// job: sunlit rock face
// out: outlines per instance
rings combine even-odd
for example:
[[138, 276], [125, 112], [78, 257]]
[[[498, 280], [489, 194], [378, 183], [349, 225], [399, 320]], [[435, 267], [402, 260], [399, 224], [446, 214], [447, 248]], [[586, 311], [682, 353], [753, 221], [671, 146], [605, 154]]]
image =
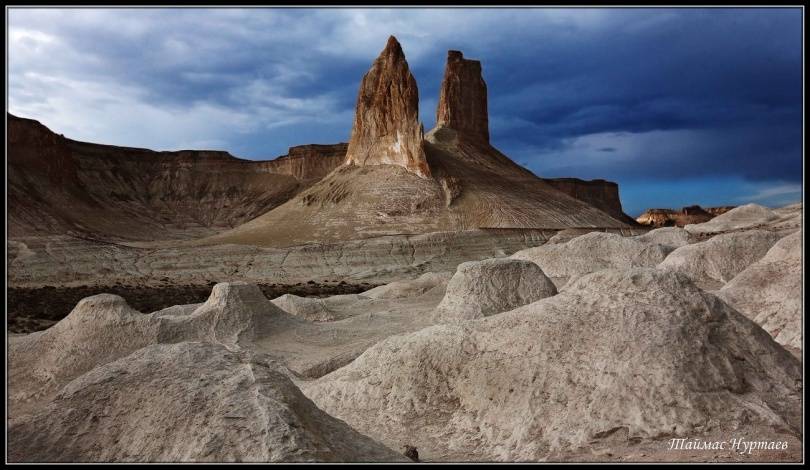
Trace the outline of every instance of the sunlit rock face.
[[416, 82], [410, 71], [401, 46], [394, 36], [390, 36], [386, 46], [362, 80], [357, 100], [355, 117], [345, 163], [362, 166], [387, 164], [402, 166], [411, 172], [423, 177], [431, 176], [423, 147], [423, 128], [418, 119], [418, 90]]

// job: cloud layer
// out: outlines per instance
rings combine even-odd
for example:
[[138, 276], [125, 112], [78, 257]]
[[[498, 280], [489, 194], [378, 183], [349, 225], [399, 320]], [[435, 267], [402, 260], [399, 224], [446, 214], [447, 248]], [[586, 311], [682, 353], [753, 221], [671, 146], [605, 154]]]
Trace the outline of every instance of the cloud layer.
[[[391, 33], [399, 38], [420, 88], [422, 120], [431, 128], [447, 49], [461, 49], [467, 57], [481, 59], [489, 92], [492, 141], [498, 148], [540, 175], [611, 179], [621, 184], [623, 202], [631, 214], [649, 206], [675, 206], [702, 202], [719, 186], [727, 189], [715, 199], [734, 205], [747, 196], [770, 204], [802, 181], [802, 17], [800, 9], [252, 9], [9, 9], [9, 112], [36, 119], [74, 139], [161, 149], [219, 148], [246, 158], [273, 158], [295, 144], [347, 141], [359, 81]], [[696, 192], [671, 191], [662, 193], [657, 188], [680, 187], [694, 187]]]

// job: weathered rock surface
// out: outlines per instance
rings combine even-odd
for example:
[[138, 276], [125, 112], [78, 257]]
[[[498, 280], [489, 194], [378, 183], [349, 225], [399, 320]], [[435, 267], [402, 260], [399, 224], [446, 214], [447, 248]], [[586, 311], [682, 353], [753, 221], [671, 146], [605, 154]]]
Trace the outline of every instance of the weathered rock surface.
[[303, 297], [291, 294], [285, 294], [272, 300], [271, 302], [289, 314], [311, 321], [332, 321], [336, 318], [333, 312], [330, 311], [323, 299], [317, 298]]
[[673, 436], [690, 437], [699, 432], [753, 422], [801, 433], [802, 365], [761, 328], [712, 295], [696, 287], [686, 275], [649, 268], [624, 270], [607, 270], [581, 277], [556, 295], [496, 316], [455, 325], [432, 326], [414, 333], [391, 337], [367, 350], [352, 363], [301, 388], [321, 408], [390, 446], [406, 441], [416, 446], [425, 459], [526, 461], [542, 459], [605, 440], [623, 442]]
[[430, 173], [422, 144], [423, 136], [423, 127], [419, 121], [418, 106], [419, 99], [416, 81], [410, 71], [401, 46], [395, 37], [390, 36], [386, 46], [364, 77], [361, 83], [356, 106], [355, 117], [346, 157], [346, 162], [354, 165], [398, 165], [422, 177], [428, 177]]
[[759, 324], [774, 337], [778, 343], [801, 350], [802, 346], [802, 233], [799, 231], [780, 240], [770, 248], [764, 257], [750, 265], [727, 283], [717, 294], [723, 300]]
[[[360, 315], [365, 307], [371, 306], [370, 297], [364, 295], [352, 294], [335, 295], [323, 298], [303, 297], [291, 294], [285, 294], [270, 301], [286, 312], [309, 321], [322, 322], [340, 320], [355, 315]], [[422, 294], [413, 292], [412, 295], [404, 295], [401, 297], [414, 297]], [[409, 281], [395, 281], [395, 283], [403, 283]], [[387, 284], [379, 287], [386, 287], [391, 284]]]
[[644, 234], [634, 237], [641, 242], [658, 244], [666, 247], [672, 250], [686, 245], [690, 243], [689, 234], [683, 228], [677, 227], [664, 227], [652, 230]]
[[71, 381], [44, 408], [9, 428], [9, 460], [16, 461], [59, 462], [211, 462], [404, 461], [403, 457], [320, 410], [300, 392], [279, 366], [268, 358], [248, 351], [234, 351], [221, 344], [185, 342], [171, 345], [151, 345], [119, 359], [95, 368]]
[[49, 396], [69, 381], [97, 366], [120, 358], [145, 346], [158, 343], [175, 343], [185, 341], [203, 341], [233, 344], [252, 344], [261, 330], [271, 329], [271, 325], [289, 316], [266, 299], [257, 286], [241, 283], [222, 283], [215, 285], [209, 298], [205, 303], [184, 310], [168, 309], [149, 315], [143, 314], [131, 308], [122, 297], [109, 294], [101, 294], [83, 299], [68, 316], [49, 329], [22, 337], [9, 351], [9, 370], [10, 384], [14, 391], [11, 395], [10, 415], [21, 413]]
[[443, 80], [441, 85], [436, 117], [436, 125], [447, 127], [456, 131], [460, 137], [464, 138], [481, 140], [489, 143], [487, 92], [486, 82], [483, 80], [480, 61], [465, 59], [461, 51], [449, 50]]
[[633, 238], [611, 233], [593, 232], [572, 239], [566, 243], [546, 245], [519, 251], [511, 256], [511, 258], [531, 261], [540, 266], [545, 274], [555, 280], [578, 276], [604, 269], [613, 268], [623, 269], [637, 267], [652, 267], [663, 261], [669, 250], [661, 245], [642, 242]]
[[437, 323], [451, 323], [494, 315], [557, 294], [556, 286], [545, 275], [538, 265], [530, 261], [501, 258], [461, 263], [456, 272], [448, 284], [445, 295], [436, 310]]
[[671, 253], [660, 263], [659, 268], [685, 273], [700, 285], [711, 289], [720, 287], [729, 281], [747, 267], [764, 256], [773, 245], [781, 237], [778, 233], [762, 230], [750, 230], [748, 231], [727, 233], [715, 236], [707, 240], [678, 248]]
[[201, 341], [225, 344], [270, 354], [294, 372], [307, 377], [318, 377], [346, 364], [367, 348], [387, 336], [416, 330], [432, 324], [432, 313], [444, 295], [444, 285], [440, 283], [421, 293], [412, 288], [408, 297], [403, 290], [397, 298], [385, 299], [361, 295], [339, 295], [318, 299], [296, 298], [303, 301], [318, 300], [333, 321], [312, 322], [305, 314], [292, 315], [266, 299], [257, 286], [243, 283], [221, 283], [214, 286], [206, 303], [178, 305], [149, 314], [143, 314], [129, 307], [124, 299], [116, 295], [102, 294], [82, 299], [68, 316], [47, 330], [15, 337], [9, 348], [10, 417], [25, 414], [39, 407], [67, 382], [97, 365], [115, 360], [149, 344]]
[[453, 274], [449, 272], [428, 272], [412, 280], [395, 281], [363, 292], [362, 296], [375, 299], [393, 299], [417, 296], [435, 289], [445, 289], [449, 280]]
[[718, 216], [707, 222], [697, 224], [687, 225], [683, 228], [693, 234], [706, 234], [717, 233], [754, 228], [762, 226], [775, 221], [779, 219], [779, 215], [772, 210], [757, 204], [747, 204], [735, 208]]

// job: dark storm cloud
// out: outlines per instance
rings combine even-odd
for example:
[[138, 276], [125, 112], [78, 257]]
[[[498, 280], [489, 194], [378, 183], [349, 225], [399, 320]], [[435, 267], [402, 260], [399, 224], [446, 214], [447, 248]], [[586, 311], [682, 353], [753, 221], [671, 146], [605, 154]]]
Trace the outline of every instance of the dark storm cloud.
[[481, 60], [488, 87], [492, 143], [540, 175], [614, 179], [620, 183], [720, 177], [787, 185], [802, 180], [802, 15], [799, 9], [411, 9], [405, 10], [297, 9], [165, 9], [161, 10], [11, 10], [9, 51], [10, 111], [32, 117], [75, 138], [121, 144], [165, 148], [201, 146], [223, 148], [245, 157], [272, 157], [299, 143], [347, 141], [359, 82], [390, 33], [399, 37], [420, 88], [421, 115], [428, 129], [434, 124], [435, 107], [447, 49], [461, 49], [467, 57]]
[[[490, 107], [497, 124], [492, 126], [493, 140], [504, 148], [523, 149], [521, 153], [539, 173], [558, 165], [570, 171], [578, 166], [576, 161], [549, 161], [569, 140], [588, 135], [611, 132], [648, 133], [654, 131], [699, 130], [704, 151], [686, 155], [671, 151], [666, 147], [681, 148], [683, 143], [667, 140], [666, 134], [660, 135], [660, 151], [629, 160], [621, 164], [596, 165], [601, 175], [617, 179], [629, 177], [664, 178], [734, 172], [751, 179], [787, 178], [796, 181], [801, 179], [801, 107], [802, 97], [801, 38], [801, 15], [795, 10], [696, 11], [688, 10], [643, 12], [615, 10], [611, 28], [599, 29], [573, 40], [552, 37], [536, 48], [512, 46], [504, 49], [521, 51], [510, 57], [499, 56], [486, 67], [490, 91]], [[638, 30], [635, 24], [662, 15], [655, 25]]]

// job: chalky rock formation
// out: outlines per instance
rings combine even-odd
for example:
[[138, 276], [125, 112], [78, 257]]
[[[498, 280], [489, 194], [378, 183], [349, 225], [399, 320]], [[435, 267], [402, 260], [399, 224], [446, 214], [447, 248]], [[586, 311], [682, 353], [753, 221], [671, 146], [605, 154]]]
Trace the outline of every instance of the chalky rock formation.
[[724, 286], [717, 295], [739, 311], [759, 324], [774, 337], [778, 343], [800, 350], [802, 345], [802, 234], [800, 231], [779, 240], [763, 258], [747, 267]]
[[258, 335], [274, 329], [274, 325], [287, 320], [290, 316], [267, 300], [257, 286], [238, 282], [216, 284], [206, 302], [189, 308], [172, 308], [149, 314], [143, 314], [133, 309], [119, 295], [101, 294], [82, 299], [68, 316], [47, 330], [22, 337], [9, 350], [9, 370], [10, 386], [13, 390], [9, 407], [10, 416], [20, 414], [47, 398], [69, 381], [99, 365], [116, 360], [150, 344], [189, 341], [205, 341], [226, 344], [252, 345]]
[[540, 266], [546, 275], [558, 282], [566, 280], [573, 276], [578, 276], [600, 270], [611, 268], [625, 269], [639, 267], [651, 267], [660, 264], [671, 250], [658, 244], [642, 242], [631, 237], [626, 237], [612, 233], [592, 232], [572, 239], [565, 243], [538, 246], [514, 253], [511, 258], [531, 261]]
[[444, 290], [452, 276], [451, 272], [428, 272], [415, 279], [396, 281], [369, 290], [362, 293], [363, 297], [375, 299], [396, 299], [421, 295], [433, 290]]
[[285, 294], [272, 300], [273, 304], [290, 314], [311, 321], [331, 321], [335, 320], [335, 316], [329, 309], [323, 299], [315, 298], [303, 297], [291, 294]]
[[9, 460], [36, 462], [306, 462], [404, 461], [402, 455], [363, 435], [317, 408], [292, 382], [281, 367], [265, 356], [244, 350], [234, 350], [217, 343], [185, 342], [177, 344], [159, 344], [147, 346], [119, 359], [96, 367], [66, 384], [49, 403], [33, 415], [9, 426]]
[[454, 324], [432, 326], [418, 332], [390, 337], [369, 349], [349, 365], [300, 387], [320, 408], [392, 447], [407, 441], [419, 449], [420, 457], [453, 461], [470, 460], [534, 461], [610, 439], [612, 443], [667, 437], [690, 437], [702, 431], [733, 432], [734, 427], [753, 422], [801, 433], [802, 407], [802, 368], [800, 362], [770, 337], [763, 329], [714, 296], [696, 287], [686, 275], [649, 268], [606, 270], [579, 278], [556, 295], [495, 316]]
[[443, 126], [454, 130], [463, 138], [476, 139], [485, 142], [489, 142], [487, 95], [487, 88], [482, 76], [481, 63], [476, 60], [465, 59], [461, 51], [449, 50], [444, 76], [441, 86], [436, 118], [437, 126]]
[[638, 240], [647, 243], [654, 243], [664, 246], [673, 250], [690, 243], [689, 234], [683, 228], [677, 227], [662, 227], [650, 231], [644, 234], [634, 237]]
[[459, 265], [456, 272], [448, 284], [445, 295], [435, 312], [435, 317], [438, 323], [449, 323], [495, 315], [536, 301], [557, 294], [557, 290], [551, 280], [547, 278], [538, 265], [530, 261], [496, 258], [474, 262], [466, 262]]
[[680, 247], [672, 252], [660, 263], [659, 268], [667, 270], [678, 271], [688, 275], [701, 286], [711, 289], [720, 288], [747, 267], [762, 258], [775, 243], [781, 238], [779, 234], [770, 231], [760, 230], [750, 230], [741, 232], [734, 232], [717, 235], [707, 240]]
[[358, 95], [354, 122], [346, 156], [346, 163], [362, 166], [369, 165], [398, 165], [422, 177], [428, 177], [430, 173], [423, 146], [423, 127], [419, 121], [418, 108], [418, 91], [416, 82], [410, 71], [401, 46], [394, 36], [390, 36], [386, 46], [363, 78]]
[[756, 204], [747, 204], [735, 208], [718, 216], [707, 222], [696, 224], [691, 224], [684, 226], [684, 229], [693, 234], [707, 234], [720, 233], [729, 231], [750, 229], [763, 226], [776, 221], [780, 218], [776, 212], [766, 207]]

